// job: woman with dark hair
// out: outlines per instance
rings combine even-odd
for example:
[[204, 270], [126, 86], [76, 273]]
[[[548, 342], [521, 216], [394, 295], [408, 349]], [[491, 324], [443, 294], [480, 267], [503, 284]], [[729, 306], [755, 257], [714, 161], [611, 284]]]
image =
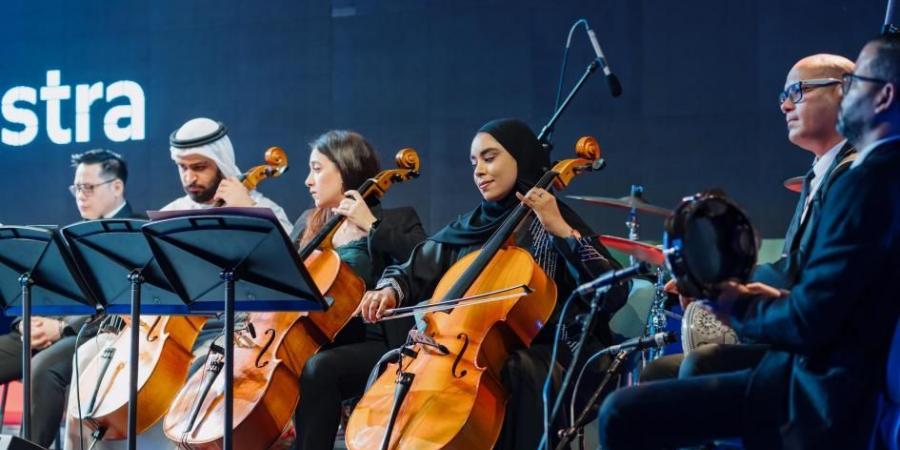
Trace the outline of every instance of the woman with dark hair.
[[[368, 323], [382, 319], [386, 309], [412, 304], [430, 298], [437, 284], [452, 265], [468, 253], [480, 249], [521, 201], [536, 213], [521, 225], [513, 236], [517, 246], [527, 250], [558, 287], [557, 308], [529, 348], [513, 351], [500, 374], [508, 395], [504, 425], [495, 448], [534, 449], [538, 447], [543, 429], [541, 390], [548, 371], [553, 336], [558, 320], [574, 321], [571, 317], [559, 318], [562, 302], [578, 285], [619, 266], [593, 236], [592, 231], [573, 210], [555, 198], [551, 192], [534, 186], [550, 165], [549, 156], [526, 123], [513, 119], [500, 119], [486, 123], [473, 138], [470, 151], [474, 181], [483, 199], [475, 209], [453, 221], [416, 248], [405, 264], [387, 267], [373, 292], [367, 292], [362, 301], [361, 314]], [[596, 330], [588, 341], [591, 348], [610, 343], [608, 316], [624, 304], [628, 291], [628, 283], [615, 286], [606, 294], [605, 307]], [[577, 340], [577, 326], [570, 326], [566, 342]], [[561, 363], [566, 364], [568, 346], [562, 345]], [[584, 311], [588, 306], [583, 303], [574, 306], [578, 313]]]
[[[331, 243], [343, 262], [347, 263], [365, 282], [367, 288], [372, 288], [385, 266], [406, 260], [414, 247], [426, 236], [415, 209], [409, 207], [393, 209], [382, 208], [376, 199], [366, 202], [355, 189], [381, 170], [373, 147], [359, 134], [351, 131], [336, 130], [325, 133], [310, 144], [309, 173], [305, 183], [315, 204], [314, 208], [301, 215], [294, 227], [294, 237], [300, 249], [317, 234], [333, 215], [342, 215], [347, 219], [335, 232]], [[332, 449], [340, 420], [341, 402], [361, 394], [370, 371], [385, 352], [402, 344], [407, 332], [413, 325], [412, 320], [380, 324], [364, 324], [356, 317], [340, 332], [334, 343], [308, 360], [300, 377], [301, 399], [295, 414], [296, 449]]]

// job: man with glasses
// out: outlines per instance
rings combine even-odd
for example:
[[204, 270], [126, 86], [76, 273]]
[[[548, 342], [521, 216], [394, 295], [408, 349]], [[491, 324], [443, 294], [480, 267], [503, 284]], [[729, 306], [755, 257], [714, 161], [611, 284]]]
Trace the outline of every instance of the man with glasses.
[[[32, 333], [33, 367], [32, 439], [41, 446], [48, 447], [57, 435], [66, 400], [66, 391], [71, 380], [72, 366], [76, 335], [89, 318], [85, 316], [53, 317], [37, 317], [32, 317]], [[75, 198], [81, 218], [87, 220], [116, 217], [123, 218], [133, 217], [132, 211], [124, 197], [127, 167], [121, 156], [108, 150], [98, 149], [79, 154], [72, 155], [71, 159], [75, 172], [74, 183], [68, 188]], [[17, 320], [13, 324], [11, 333], [0, 336], [0, 383], [21, 379], [21, 322]], [[95, 328], [82, 333], [83, 340], [96, 333]]]
[[71, 156], [72, 164], [76, 169], [74, 183], [69, 188], [70, 193], [75, 197], [77, 207], [81, 216], [85, 220], [93, 220], [103, 218], [129, 218], [136, 217], [125, 197], [125, 186], [127, 179], [127, 166], [121, 156], [111, 151], [103, 149], [97, 149]]
[[[808, 259], [790, 293], [761, 283], [746, 284], [725, 283], [714, 307], [720, 318], [729, 320], [739, 335], [773, 346], [754, 369], [634, 386], [611, 394], [601, 407], [600, 430], [603, 449], [653, 449], [698, 445], [710, 439], [741, 436], [747, 449], [887, 448], [889, 443], [878, 429], [881, 393], [886, 383], [886, 357], [900, 312], [900, 294], [884, 282], [900, 278], [900, 94], [900, 35], [885, 35], [866, 44], [857, 61], [855, 72], [842, 77], [844, 91], [837, 128], [860, 152], [849, 171], [834, 185], [820, 216]], [[628, 434], [631, 423], [652, 423], [652, 433]]]
[[[855, 156], [855, 148], [835, 129], [842, 96], [840, 76], [854, 70], [853, 62], [841, 56], [828, 54], [817, 54], [800, 59], [790, 70], [786, 78], [784, 90], [778, 95], [779, 107], [784, 115], [790, 142], [814, 155], [813, 164], [806, 175], [803, 188], [785, 237], [782, 258], [773, 263], [759, 266], [752, 277], [756, 280], [783, 288], [788, 288], [796, 283], [797, 275], [805, 263], [823, 202], [830, 188], [850, 166]], [[641, 382], [732, 371], [754, 367], [766, 353], [768, 345], [747, 343], [738, 345], [710, 344], [699, 347], [686, 356], [681, 354], [664, 356], [646, 366], [640, 376]], [[686, 305], [691, 300], [682, 298], [682, 304]]]

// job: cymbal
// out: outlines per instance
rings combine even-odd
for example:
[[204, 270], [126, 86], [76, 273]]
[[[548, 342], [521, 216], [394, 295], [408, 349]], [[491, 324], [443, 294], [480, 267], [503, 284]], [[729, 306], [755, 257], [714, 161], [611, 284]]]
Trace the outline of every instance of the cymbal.
[[801, 193], [804, 180], [804, 176], [796, 176], [786, 179], [783, 184], [785, 188], [793, 192]]
[[623, 253], [630, 255], [639, 260], [658, 266], [664, 265], [665, 259], [663, 251], [658, 247], [620, 237], [608, 235], [601, 235], [598, 240], [606, 247], [610, 249], [614, 249]]
[[660, 216], [668, 216], [674, 212], [669, 209], [653, 205], [644, 201], [641, 197], [627, 196], [616, 199], [616, 198], [589, 196], [567, 195], [566, 198], [578, 200], [600, 205], [628, 209], [634, 208], [639, 211]]

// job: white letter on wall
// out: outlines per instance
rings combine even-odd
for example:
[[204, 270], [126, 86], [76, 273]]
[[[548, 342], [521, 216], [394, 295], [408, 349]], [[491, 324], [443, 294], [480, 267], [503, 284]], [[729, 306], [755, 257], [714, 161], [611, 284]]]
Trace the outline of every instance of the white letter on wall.
[[68, 86], [60, 86], [60, 70], [51, 70], [47, 72], [46, 81], [46, 86], [40, 89], [40, 98], [46, 102], [47, 116], [47, 133], [51, 141], [57, 144], [67, 144], [71, 142], [71, 129], [64, 129], [61, 124], [61, 100], [65, 100], [71, 98], [71, 88]]
[[[143, 89], [135, 82], [126, 80], [112, 83], [106, 88], [106, 101], [109, 102], [114, 99], [123, 96], [128, 97], [129, 105], [119, 105], [109, 109], [104, 118], [104, 130], [108, 139], [115, 142], [122, 142], [128, 140], [143, 140], [145, 136], [145, 101]], [[130, 124], [120, 128], [118, 122], [126, 118], [130, 119]]]
[[18, 86], [10, 89], [5, 93], [0, 101], [2, 104], [2, 114], [5, 120], [9, 122], [19, 124], [23, 126], [22, 131], [14, 131], [4, 127], [0, 132], [0, 140], [4, 144], [12, 146], [23, 146], [32, 142], [38, 134], [39, 127], [38, 118], [35, 112], [29, 109], [15, 107], [15, 103], [20, 102], [29, 103], [36, 106], [37, 100], [37, 92], [34, 88], [22, 86]]
[[91, 85], [77, 85], [75, 89], [75, 99], [76, 105], [75, 110], [76, 114], [75, 121], [75, 138], [76, 142], [88, 142], [90, 139], [90, 106], [97, 100], [102, 99], [104, 95], [103, 91], [104, 87], [102, 81]]

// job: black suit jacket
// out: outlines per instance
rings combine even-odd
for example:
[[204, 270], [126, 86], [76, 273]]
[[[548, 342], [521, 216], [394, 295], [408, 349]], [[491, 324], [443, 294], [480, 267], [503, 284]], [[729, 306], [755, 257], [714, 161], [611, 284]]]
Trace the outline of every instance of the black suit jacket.
[[[383, 208], [378, 204], [370, 207], [373, 214], [378, 221], [378, 225], [371, 230], [368, 236], [368, 252], [371, 262], [371, 275], [365, 278], [377, 281], [386, 266], [401, 263], [408, 259], [414, 247], [426, 239], [426, 235], [419, 217], [414, 208], [406, 207], [391, 209]], [[388, 345], [393, 348], [401, 345], [405, 342], [407, 334], [414, 324], [411, 318], [382, 322], [381, 326]], [[307, 216], [313, 210], [307, 210], [295, 222], [291, 238], [296, 243], [306, 227]], [[366, 286], [369, 290], [375, 286]]]
[[[811, 238], [809, 257], [788, 297], [783, 299], [745, 298], [737, 301], [732, 312], [734, 327], [738, 333], [773, 347], [754, 370], [747, 394], [746, 429], [750, 430], [743, 439], [749, 448], [821, 449], [826, 448], [865, 448], [874, 432], [878, 411], [878, 397], [885, 384], [886, 357], [894, 327], [900, 314], [900, 292], [885, 286], [884, 280], [900, 280], [900, 141], [892, 141], [874, 150], [859, 167], [851, 169], [833, 185]], [[755, 422], [773, 419], [782, 426], [777, 430], [760, 429]]]
[[810, 202], [805, 221], [802, 216], [806, 200], [806, 192], [802, 192], [795, 208], [795, 212], [785, 236], [784, 253], [780, 259], [770, 264], [759, 265], [752, 279], [789, 290], [796, 282], [798, 272], [805, 266], [816, 226], [821, 215], [821, 209], [826, 197], [832, 186], [850, 167], [856, 156], [856, 151], [851, 144], [845, 143], [836, 156], [834, 160], [823, 174], [823, 179]]
[[120, 211], [111, 218], [118, 219], [130, 218], [133, 219], [142, 219], [146, 220], [147, 216], [143, 213], [138, 212], [134, 212], [130, 204], [126, 200], [126, 202]]

